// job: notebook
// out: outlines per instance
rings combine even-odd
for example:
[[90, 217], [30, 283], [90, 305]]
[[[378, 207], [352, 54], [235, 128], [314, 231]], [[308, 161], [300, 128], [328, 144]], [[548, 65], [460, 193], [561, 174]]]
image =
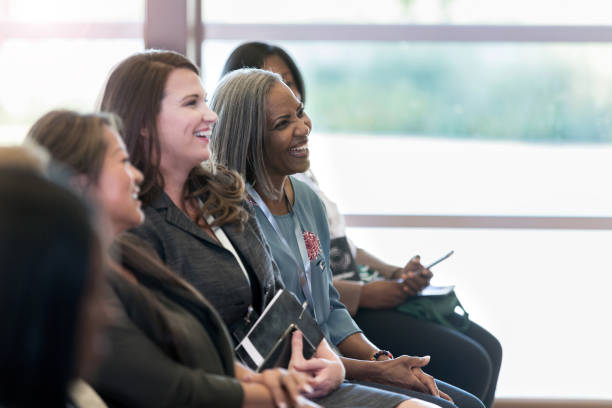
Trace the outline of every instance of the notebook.
[[303, 353], [305, 358], [311, 358], [315, 352], [316, 348], [324, 337], [317, 323], [308, 311], [291, 292], [282, 289], [274, 297], [257, 321], [253, 325], [246, 335], [235, 348], [236, 355], [245, 365], [258, 372], [268, 368], [279, 367], [287, 368], [291, 355], [291, 343], [293, 331], [300, 330], [303, 334]]

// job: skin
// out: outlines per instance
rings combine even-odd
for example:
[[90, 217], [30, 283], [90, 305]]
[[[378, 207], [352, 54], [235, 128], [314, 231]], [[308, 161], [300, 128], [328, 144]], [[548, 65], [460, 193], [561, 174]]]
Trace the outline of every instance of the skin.
[[303, 98], [297, 88], [295, 80], [291, 71], [287, 65], [281, 57], [277, 55], [271, 55], [264, 59], [262, 69], [270, 71], [276, 73], [280, 75], [283, 81], [292, 91], [299, 101]]
[[[357, 249], [356, 263], [368, 265], [377, 270], [387, 277], [392, 277], [396, 279], [383, 279], [367, 283], [363, 285], [359, 306], [375, 309], [385, 309], [395, 307], [402, 303], [410, 296], [414, 296], [428, 285], [433, 275], [429, 270], [425, 270], [421, 264], [418, 255], [412, 258], [403, 268], [385, 263], [361, 248]], [[301, 96], [289, 67], [281, 57], [274, 54], [265, 58], [261, 68], [279, 74], [284, 82], [292, 91], [299, 101]]]
[[[102, 229], [109, 235], [114, 235], [126, 229], [140, 224], [144, 219], [144, 215], [141, 209], [141, 203], [138, 199], [139, 186], [142, 181], [142, 174], [131, 164], [123, 141], [116, 131], [104, 125], [103, 136], [108, 146], [100, 174], [98, 179], [90, 183], [86, 180], [80, 180], [84, 186], [89, 186], [89, 193], [96, 201], [102, 210], [106, 223]], [[102, 282], [103, 277], [102, 268], [96, 268], [88, 286], [88, 290], [84, 297], [80, 321], [82, 335], [79, 350], [81, 364], [80, 369], [81, 376], [91, 373], [96, 362], [103, 355], [104, 345], [102, 329], [110, 318], [103, 301]], [[106, 246], [110, 245], [111, 238], [106, 237]]]
[[113, 130], [105, 125], [104, 134], [108, 147], [99, 178], [95, 184], [92, 192], [94, 197], [110, 220], [114, 234], [138, 225], [144, 221], [144, 214], [141, 208], [141, 203], [138, 198], [139, 186], [143, 179], [142, 173], [131, 165], [125, 145], [120, 136]]
[[[217, 121], [217, 114], [210, 109], [206, 102], [206, 93], [198, 76], [189, 69], [177, 68], [170, 73], [166, 82], [160, 112], [156, 119], [156, 123], [161, 149], [160, 170], [165, 182], [164, 190], [177, 207], [187, 214], [192, 220], [196, 219], [197, 202], [186, 202], [183, 198], [183, 190], [191, 169], [199, 165], [210, 158], [209, 142], [213, 124]], [[257, 374], [240, 364], [235, 363], [236, 375], [241, 382], [245, 397], [243, 407], [318, 407], [301, 396], [311, 391], [311, 380], [307, 376], [292, 369], [288, 370], [274, 369]], [[214, 239], [217, 240], [209, 225], [203, 219], [198, 225]], [[143, 128], [142, 137], [150, 137]]]
[[[309, 117], [305, 114], [301, 103], [286, 84], [278, 83], [269, 90], [266, 102], [266, 122], [267, 128], [265, 133], [266, 147], [266, 169], [274, 187], [279, 190], [284, 189], [289, 202], [293, 204], [294, 196], [293, 189], [288, 178], [289, 175], [306, 171], [310, 165], [307, 147], [308, 137], [312, 124]], [[345, 367], [347, 378], [358, 380], [375, 381], [384, 384], [394, 385], [427, 393], [451, 400], [448, 396], [438, 390], [434, 378], [423, 372], [422, 368], [429, 363], [429, 356], [423, 357], [402, 356], [394, 360], [384, 361], [389, 359], [385, 356], [379, 357], [379, 362], [366, 361], [379, 350], [363, 333], [357, 333], [348, 337], [337, 346], [344, 357], [340, 358]], [[280, 216], [289, 212], [285, 197], [270, 198], [258, 191], [272, 213]]]

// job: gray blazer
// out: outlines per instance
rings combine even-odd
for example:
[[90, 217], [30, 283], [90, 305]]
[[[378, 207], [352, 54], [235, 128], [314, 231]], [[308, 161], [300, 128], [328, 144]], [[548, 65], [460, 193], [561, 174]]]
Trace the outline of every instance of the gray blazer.
[[[188, 216], [178, 209], [164, 192], [149, 206], [144, 209], [146, 219], [144, 224], [130, 231], [149, 243], [170, 269], [176, 272], [194, 286], [214, 306], [230, 329], [238, 323], [242, 322], [253, 299], [252, 291], [240, 267], [232, 254], [216, 242], [192, 221]], [[222, 228], [238, 253], [245, 267], [249, 273], [254, 290], [261, 303], [255, 306], [257, 312], [261, 312], [273, 297], [277, 290], [282, 287], [277, 266], [273, 261], [269, 247], [260, 230], [251, 205], [245, 201], [243, 205], [251, 215], [242, 232], [234, 225], [227, 225]]]

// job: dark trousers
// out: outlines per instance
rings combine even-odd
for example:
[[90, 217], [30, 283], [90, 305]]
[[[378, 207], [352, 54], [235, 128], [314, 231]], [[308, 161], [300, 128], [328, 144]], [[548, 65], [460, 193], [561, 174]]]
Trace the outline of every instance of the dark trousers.
[[492, 408], [502, 357], [502, 350], [499, 341], [491, 334], [476, 323], [471, 322], [469, 329], [464, 333], [433, 323], [417, 319], [392, 309], [378, 310], [359, 308], [355, 320], [368, 338], [379, 347], [391, 351], [395, 356], [404, 354], [420, 356], [431, 355], [431, 361], [423, 370], [438, 379], [470, 392], [482, 400], [486, 407]]

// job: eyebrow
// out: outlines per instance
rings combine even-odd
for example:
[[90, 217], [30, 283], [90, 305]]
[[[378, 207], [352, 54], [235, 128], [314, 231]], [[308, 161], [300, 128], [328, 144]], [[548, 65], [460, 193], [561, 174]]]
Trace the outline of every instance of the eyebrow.
[[273, 119], [272, 121], [272, 125], [273, 125], [278, 121], [281, 119], [290, 118], [291, 116], [291, 114], [285, 114], [280, 116], [279, 116]]
[[[194, 97], [199, 98], [200, 96], [199, 92], [194, 94], [191, 94], [184, 97], [180, 100], [182, 102], [186, 100], [187, 99]], [[206, 97], [206, 94], [203, 94], [204, 98]]]

